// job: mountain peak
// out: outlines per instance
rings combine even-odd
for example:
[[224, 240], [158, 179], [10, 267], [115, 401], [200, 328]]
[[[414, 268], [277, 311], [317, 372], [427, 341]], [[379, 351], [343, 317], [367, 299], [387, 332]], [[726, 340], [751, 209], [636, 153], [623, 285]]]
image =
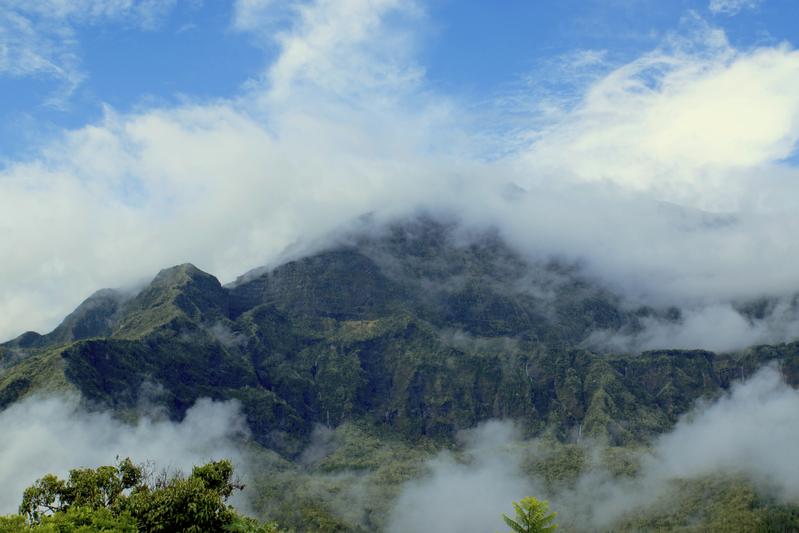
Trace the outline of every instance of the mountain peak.
[[204, 322], [218, 319], [227, 315], [228, 303], [227, 293], [216, 277], [201, 270], [189, 263], [183, 263], [160, 271], [148, 286], [129, 302], [125, 306], [121, 313], [123, 316], [116, 331], [124, 336], [137, 336], [171, 320], [178, 315], [183, 315], [189, 319]]
[[215, 280], [215, 277], [201, 270], [191, 263], [184, 263], [161, 270], [151, 282], [151, 286], [159, 286], [182, 285], [193, 280], [205, 278], [206, 279], [210, 278]]

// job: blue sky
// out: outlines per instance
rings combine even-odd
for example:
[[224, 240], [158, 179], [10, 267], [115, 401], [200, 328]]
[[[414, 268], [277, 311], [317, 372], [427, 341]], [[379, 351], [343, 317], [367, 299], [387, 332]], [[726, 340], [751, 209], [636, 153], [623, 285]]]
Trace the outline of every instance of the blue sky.
[[[121, 112], [184, 101], [236, 97], [248, 80], [261, 76], [265, 66], [276, 58], [277, 49], [268, 39], [235, 29], [235, 3], [224, 1], [180, 0], [160, 2], [165, 6], [146, 25], [129, 13], [92, 20], [72, 15], [54, 23], [47, 13], [32, 13], [13, 1], [1, 9], [24, 18], [35, 28], [41, 27], [41, 39], [48, 40], [55, 62], [61, 54], [75, 56], [64, 68], [73, 70], [79, 81], [73, 84], [59, 74], [42, 70], [19, 74], [0, 68], [0, 157], [6, 160], [29, 156], [46, 138], [100, 119], [105, 104]], [[526, 82], [550, 80], [558, 63], [569, 54], [588, 50], [600, 53], [607, 64], [621, 63], [657, 46], [664, 36], [684, 26], [687, 18], [700, 17], [725, 31], [732, 45], [745, 48], [799, 40], [799, 4], [790, 0], [770, 0], [766, 2], [726, 1], [714, 6], [706, 1], [676, 0], [571, 0], [553, 1], [505, 0], [501, 2], [434, 0], [418, 5], [424, 14], [415, 20], [419, 37], [417, 60], [425, 72], [426, 83], [438, 92], [478, 102]], [[56, 24], [67, 30], [71, 44], [63, 44], [51, 29]], [[277, 19], [268, 30], [275, 33], [284, 30], [290, 21]], [[4, 16], [6, 39], [13, 39], [14, 28]]]
[[750, 324], [736, 310], [739, 302], [764, 296], [782, 298], [799, 290], [799, 248], [793, 245], [799, 226], [799, 34], [799, 4], [792, 0], [582, 0], [492, 2], [435, 0], [0, 0], [0, 249], [12, 251], [0, 263], [0, 338], [51, 328], [89, 294], [102, 287], [139, 287], [163, 267], [190, 261], [228, 283], [247, 270], [307, 254], [328, 242], [330, 235], [368, 212], [379, 223], [425, 210], [459, 217], [466, 226], [495, 226], [516, 249], [536, 260], [554, 255], [582, 264], [589, 274], [635, 303], [683, 307], [686, 320], [678, 332], [654, 323], [641, 344], [727, 349], [799, 336], [799, 312], [786, 301], [774, 320]]

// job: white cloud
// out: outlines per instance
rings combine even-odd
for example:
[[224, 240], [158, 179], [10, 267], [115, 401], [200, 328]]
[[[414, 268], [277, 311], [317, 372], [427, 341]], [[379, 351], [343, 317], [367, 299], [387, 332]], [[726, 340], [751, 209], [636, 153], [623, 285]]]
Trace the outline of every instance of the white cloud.
[[743, 53], [732, 49], [717, 29], [705, 28], [687, 51], [673, 46], [650, 53], [613, 71], [588, 89], [581, 104], [545, 130], [526, 156], [532, 168], [540, 172], [567, 171], [580, 180], [614, 182], [628, 188], [654, 191], [660, 198], [698, 207], [724, 209], [736, 206], [740, 190], [728, 190], [738, 184], [733, 172], [752, 169], [786, 157], [792, 153], [799, 138], [799, 101], [794, 90], [799, 83], [799, 53], [785, 46], [759, 49]]
[[730, 16], [735, 15], [745, 9], [753, 9], [758, 7], [762, 2], [762, 0], [710, 0], [708, 8], [712, 14], [724, 14]]
[[391, 31], [383, 22], [388, 15], [399, 12], [414, 14], [414, 3], [395, 0], [321, 0], [313, 4], [298, 7], [298, 21], [291, 31], [277, 35], [282, 52], [270, 69], [271, 97], [286, 98], [289, 92], [307, 88], [323, 89], [326, 93], [347, 98], [362, 97], [373, 98], [375, 91], [387, 90], [395, 91], [407, 84], [417, 83], [422, 72], [412, 64], [408, 55], [411, 42], [404, 33]]
[[[246, 31], [276, 37], [280, 55], [238, 99], [119, 115], [109, 109], [103, 121], [69, 132], [30, 162], [9, 164], [0, 177], [0, 247], [16, 251], [0, 265], [0, 338], [30, 329], [47, 330], [97, 287], [137, 284], [167, 265], [190, 261], [228, 281], [250, 268], [277, 262], [289, 248], [295, 253], [368, 211], [383, 219], [422, 207], [458, 213], [467, 224], [496, 224], [511, 243], [533, 258], [553, 255], [582, 262], [587, 271], [637, 303], [685, 306], [696, 320], [752, 297], [789, 295], [799, 287], [793, 238], [799, 228], [799, 181], [796, 169], [779, 161], [793, 153], [799, 129], [799, 54], [785, 45], [740, 52], [729, 45], [722, 33], [699, 20], [652, 52], [591, 81], [576, 106], [560, 107], [544, 119], [547, 127], [530, 131], [523, 149], [486, 160], [486, 131], [496, 125], [481, 123], [463, 107], [430, 89], [416, 60], [414, 28], [425, 22], [419, 6], [382, 0], [321, 1], [291, 5], [292, 19], [276, 34], [253, 22]], [[740, 341], [781, 338], [770, 329], [733, 336]], [[508, 200], [507, 183], [522, 185], [528, 192]], [[593, 69], [602, 54], [582, 54], [586, 66]], [[518, 136], [507, 143], [518, 148]]]

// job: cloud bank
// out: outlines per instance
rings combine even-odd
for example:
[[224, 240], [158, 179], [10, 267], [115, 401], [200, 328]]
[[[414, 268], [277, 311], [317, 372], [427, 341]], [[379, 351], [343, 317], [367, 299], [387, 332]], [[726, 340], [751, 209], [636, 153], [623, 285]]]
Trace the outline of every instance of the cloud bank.
[[[519, 128], [519, 117], [508, 111], [476, 115], [471, 108], [429, 87], [419, 58], [419, 31], [426, 23], [423, 4], [380, 0], [314, 1], [280, 5], [240, 0], [232, 13], [232, 28], [277, 45], [278, 57], [235, 98], [120, 114], [109, 108], [100, 122], [67, 132], [31, 160], [11, 162], [0, 172], [0, 247], [14, 251], [0, 266], [0, 339], [31, 330], [48, 330], [96, 288], [138, 284], [165, 266], [189, 261], [229, 282], [249, 268], [277, 264], [289, 254], [307, 253], [330, 232], [369, 212], [380, 222], [424, 209], [456, 215], [467, 225], [495, 225], [510, 243], [532, 258], [559, 257], [582, 264], [586, 272], [623, 295], [633, 305], [676, 306], [690, 310], [688, 324], [715, 313], [736, 313], [738, 303], [761, 297], [787, 298], [799, 288], [798, 249], [791, 244], [799, 226], [799, 176], [792, 160], [799, 131], [799, 54], [787, 44], [750, 50], [735, 50], [722, 32], [693, 15], [657, 48], [624, 65], [606, 66], [604, 74], [579, 78], [578, 98], [566, 104], [554, 100], [544, 115], [529, 115], [529, 126]], [[736, 337], [738, 342], [711, 343], [693, 347], [736, 348], [755, 339], [793, 338], [798, 332], [792, 324]], [[690, 327], [676, 337], [694, 343]], [[285, 22], [276, 31], [274, 16]]]
[[0, 497], [0, 515], [16, 512], [25, 488], [48, 472], [64, 477], [73, 468], [116, 464], [118, 458], [129, 457], [137, 462], [152, 461], [156, 471], [165, 468], [189, 473], [192, 467], [213, 460], [232, 459], [238, 476], [247, 477], [247, 460], [238, 442], [249, 433], [236, 402], [214, 402], [206, 399], [200, 400], [188, 410], [184, 419], [179, 423], [145, 417], [131, 425], [114, 418], [107, 412], [87, 412], [79, 406], [79, 399], [55, 397], [44, 398], [30, 397], [14, 404], [0, 413], [0, 425], [3, 429], [0, 445], [0, 483], [4, 487]]

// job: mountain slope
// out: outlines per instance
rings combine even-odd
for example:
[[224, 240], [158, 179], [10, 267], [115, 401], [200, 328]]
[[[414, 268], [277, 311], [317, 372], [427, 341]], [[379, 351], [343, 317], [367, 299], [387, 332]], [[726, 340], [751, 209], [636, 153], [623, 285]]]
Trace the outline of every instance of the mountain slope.
[[615, 444], [641, 442], [669, 428], [698, 397], [712, 396], [771, 360], [779, 360], [792, 383], [797, 383], [799, 344], [757, 348], [741, 354], [717, 354], [701, 351], [663, 351], [632, 355], [597, 355], [581, 347], [595, 329], [633, 329], [650, 310], [626, 311], [611, 293], [580, 277], [576, 270], [556, 263], [536, 264], [521, 259], [493, 233], [464, 237], [455, 226], [423, 219], [368, 236], [358, 236], [339, 246], [264, 272], [250, 272], [229, 288], [190, 264], [162, 270], [142, 292], [126, 300], [118, 291], [98, 291], [48, 335], [29, 333], [0, 347], [0, 401], [4, 406], [30, 393], [52, 387], [77, 389], [86, 400], [126, 411], [148, 402], [160, 403], [177, 419], [199, 398], [239, 399], [257, 441], [291, 455], [299, 451], [315, 422], [333, 426], [358, 419], [413, 439], [450, 439], [456, 431], [493, 417], [519, 419], [529, 434], [550, 434], [564, 441], [589, 436]]

